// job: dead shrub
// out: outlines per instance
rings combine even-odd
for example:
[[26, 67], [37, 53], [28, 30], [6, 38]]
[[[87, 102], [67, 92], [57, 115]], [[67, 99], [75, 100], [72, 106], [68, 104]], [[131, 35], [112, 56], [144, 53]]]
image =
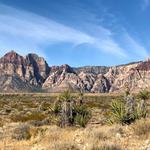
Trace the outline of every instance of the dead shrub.
[[12, 134], [12, 139], [21, 140], [27, 140], [31, 138], [30, 130], [29, 126], [25, 125], [19, 125], [19, 126], [15, 128]]

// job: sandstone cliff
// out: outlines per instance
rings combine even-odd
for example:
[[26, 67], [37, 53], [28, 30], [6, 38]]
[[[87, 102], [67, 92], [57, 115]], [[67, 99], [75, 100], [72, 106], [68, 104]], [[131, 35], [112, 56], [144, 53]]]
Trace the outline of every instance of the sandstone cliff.
[[13, 51], [12, 51], [0, 58], [0, 92], [31, 92], [35, 91], [56, 92], [60, 92], [69, 89], [73, 91], [77, 91], [81, 90], [87, 92], [96, 92], [100, 93], [109, 92], [120, 92], [124, 90], [125, 86], [129, 86], [132, 91], [137, 91], [146, 87], [150, 87], [150, 61], [132, 63], [124, 65], [108, 67], [102, 66], [91, 66], [85, 67], [73, 68], [66, 64], [65, 65], [49, 67], [47, 63], [44, 59], [35, 54], [29, 54], [24, 57], [20, 55]]

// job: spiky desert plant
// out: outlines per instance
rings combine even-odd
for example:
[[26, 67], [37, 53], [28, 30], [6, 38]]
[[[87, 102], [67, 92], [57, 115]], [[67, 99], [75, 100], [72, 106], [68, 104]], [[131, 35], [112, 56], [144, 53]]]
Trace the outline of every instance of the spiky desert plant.
[[125, 95], [124, 100], [125, 101], [119, 101], [117, 100], [112, 102], [111, 107], [111, 120], [110, 118], [109, 123], [113, 123], [115, 122], [125, 124], [130, 124], [136, 120], [138, 119], [145, 118], [147, 115], [147, 108], [146, 99], [150, 98], [149, 97], [149, 92], [145, 91], [140, 91], [139, 96], [140, 94], [140, 101], [135, 100], [134, 96], [132, 94], [128, 93]]
[[90, 112], [85, 105], [78, 105], [77, 107], [76, 105], [75, 111], [76, 115], [75, 116], [75, 120], [76, 124], [77, 124], [82, 127], [85, 127], [88, 122], [89, 121], [91, 117], [91, 113]]
[[138, 95], [139, 99], [137, 106], [138, 119], [139, 118], [145, 118], [147, 116], [148, 112], [147, 105], [147, 101], [150, 97], [150, 92], [148, 90], [144, 89], [145, 90], [140, 91]]
[[60, 112], [61, 108], [61, 101], [60, 100], [56, 100], [54, 103], [53, 108], [52, 106], [52, 111], [56, 114], [58, 114]]
[[[85, 127], [85, 126], [87, 123], [89, 119], [90, 114], [89, 112], [83, 103], [84, 102], [81, 102], [77, 103], [74, 99], [70, 92], [68, 91], [66, 91], [60, 95], [59, 98], [59, 105], [57, 104], [58, 107], [54, 106], [58, 109], [59, 109], [60, 119], [60, 125], [63, 127], [77, 124], [83, 127]], [[81, 96], [82, 96], [84, 95], [80, 95], [80, 99], [78, 100], [83, 100]]]
[[80, 105], [84, 104], [83, 103], [84, 95], [83, 91], [81, 91], [79, 92], [77, 97]]
[[60, 95], [58, 99], [62, 101], [71, 101], [73, 97], [72, 96], [69, 90], [64, 91], [61, 95]]
[[111, 119], [109, 121], [112, 123], [116, 122], [119, 123], [124, 123], [126, 116], [125, 105], [122, 101], [116, 100], [117, 101], [113, 101], [111, 104]]
[[71, 91], [66, 90], [68, 91], [64, 91], [58, 98], [60, 103], [58, 104], [60, 105], [57, 104], [58, 107], [55, 106], [55, 108], [58, 108], [60, 112], [60, 126], [64, 127], [67, 126], [73, 125], [74, 121], [74, 107], [75, 103], [73, 98], [70, 92]]
[[139, 98], [143, 100], [146, 100], [150, 98], [150, 92], [146, 89], [142, 90], [141, 90], [138, 95]]

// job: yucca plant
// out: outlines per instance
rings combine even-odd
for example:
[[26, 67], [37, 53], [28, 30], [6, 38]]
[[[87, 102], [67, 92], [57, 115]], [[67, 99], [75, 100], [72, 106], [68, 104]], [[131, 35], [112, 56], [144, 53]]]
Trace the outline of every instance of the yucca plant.
[[79, 104], [82, 105], [83, 104], [84, 94], [82, 91], [80, 91], [77, 97], [79, 101]]
[[54, 109], [57, 115], [58, 114], [60, 117], [60, 125], [63, 127], [77, 124], [83, 127], [85, 127], [85, 126], [90, 118], [90, 114], [89, 109], [88, 111], [85, 105], [84, 106], [82, 99], [83, 101], [83, 94], [79, 94], [79, 97], [80, 103], [77, 103], [77, 101], [75, 101], [73, 97], [69, 91], [64, 91], [59, 97], [57, 102], [55, 102]]
[[72, 100], [72, 96], [69, 90], [64, 91], [61, 95], [60, 95], [58, 99], [62, 101], [71, 101]]
[[55, 101], [53, 107], [52, 108], [52, 112], [56, 114], [60, 113], [61, 109], [61, 101], [59, 99]]
[[150, 98], [150, 92], [146, 89], [142, 90], [141, 90], [138, 95], [139, 98], [143, 100], [146, 100]]
[[141, 91], [140, 90], [139, 97], [140, 97], [139, 101], [135, 100], [135, 98], [131, 95], [133, 94], [127, 93], [124, 99], [124, 101], [119, 101], [117, 100], [112, 102], [111, 107], [111, 120], [110, 118], [109, 123], [115, 123], [113, 122], [125, 124], [130, 124], [136, 120], [138, 119], [145, 118], [147, 115], [147, 105], [145, 101], [149, 98], [149, 92], [145, 90]]
[[85, 105], [78, 105], [80, 106], [76, 106], [75, 111], [76, 115], [75, 116], [75, 120], [76, 124], [80, 125], [81, 127], [85, 127], [88, 122], [89, 121], [91, 117], [91, 113], [90, 112], [86, 107]]
[[139, 116], [141, 119], [141, 117], [145, 118], [147, 115], [148, 110], [147, 109], [147, 102], [146, 102], [150, 97], [150, 93], [147, 89], [143, 89], [145, 90], [140, 91], [138, 95], [139, 99], [140, 99], [138, 103], [137, 109], [138, 109]]
[[110, 122], [111, 122], [114, 123], [112, 122], [123, 123], [125, 120], [126, 116], [125, 105], [122, 101], [116, 100], [117, 101], [113, 101], [111, 104], [111, 118]]

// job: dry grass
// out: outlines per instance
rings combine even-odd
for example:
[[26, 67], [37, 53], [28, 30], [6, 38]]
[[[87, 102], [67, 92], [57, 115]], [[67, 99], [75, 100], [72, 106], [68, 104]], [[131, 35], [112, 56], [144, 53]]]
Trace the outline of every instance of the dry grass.
[[[110, 102], [117, 97], [117, 99], [122, 97], [120, 95], [110, 94], [108, 96], [104, 94], [88, 94], [85, 95], [85, 102], [87, 106], [91, 109], [92, 113], [92, 123], [90, 121], [86, 128], [71, 127], [65, 128], [61, 128], [53, 124], [49, 125], [44, 125], [39, 127], [35, 126], [31, 126], [31, 124], [25, 122], [29, 120], [42, 120], [50, 114], [46, 113], [54, 100], [57, 94], [50, 95], [52, 94], [17, 94], [15, 95], [0, 95], [0, 112], [5, 114], [1, 116], [0, 122], [1, 120], [2, 124], [0, 127], [0, 150], [133, 150], [150, 149], [150, 140], [146, 140], [150, 138], [150, 119], [143, 120], [139, 120], [135, 123], [129, 126], [123, 126], [115, 124], [111, 126], [104, 124], [100, 124], [100, 122], [103, 118], [107, 116], [106, 111], [109, 107]], [[21, 140], [13, 139], [12, 136], [15, 127], [26, 124], [29, 126], [29, 131], [30, 137], [28, 140], [24, 139]], [[15, 115], [20, 114], [24, 117], [30, 114], [31, 116], [25, 121], [20, 122], [18, 118], [14, 123], [11, 119], [12, 114]], [[44, 101], [42, 108], [39, 114], [34, 115], [28, 112], [34, 112], [39, 109], [39, 105]], [[13, 106], [10, 112], [4, 112], [4, 105]], [[38, 116], [42, 113], [42, 118]]]
[[17, 122], [26, 122], [31, 120], [40, 121], [44, 120], [46, 117], [45, 115], [38, 112], [35, 112], [27, 114], [23, 115], [20, 114], [16, 115], [15, 115], [11, 117], [12, 121]]
[[[11, 148], [11, 150], [23, 150], [21, 149], [30, 150], [43, 150], [41, 149], [48, 150], [130, 150], [134, 149], [139, 150], [143, 147], [146, 142], [147, 146], [149, 144], [145, 138], [139, 138], [141, 134], [137, 136], [138, 132], [133, 129], [133, 127], [116, 125], [110, 126], [98, 126], [100, 125], [93, 126], [89, 126], [86, 128], [77, 128], [73, 127], [67, 128], [62, 128], [55, 126], [50, 125], [52, 126], [34, 127], [30, 128], [30, 132], [31, 138], [27, 140], [18, 141], [17, 139], [13, 139], [9, 137], [3, 138], [5, 139], [0, 140], [0, 149], [2, 150]], [[137, 125], [132, 125], [137, 127]], [[16, 127], [16, 125], [13, 126]]]
[[145, 139], [150, 138], [150, 120], [146, 119], [141, 119], [143, 120], [138, 120], [133, 126], [133, 130], [135, 135], [137, 135], [140, 139], [145, 138]]

